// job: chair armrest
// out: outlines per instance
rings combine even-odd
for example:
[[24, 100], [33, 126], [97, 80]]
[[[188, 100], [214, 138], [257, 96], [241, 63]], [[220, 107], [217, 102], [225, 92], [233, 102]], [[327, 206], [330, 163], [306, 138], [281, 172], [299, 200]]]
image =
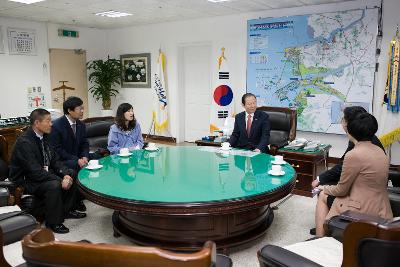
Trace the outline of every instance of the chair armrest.
[[17, 186], [14, 182], [10, 181], [0, 181], [0, 187], [7, 188], [10, 192], [14, 192], [17, 187]]
[[312, 261], [290, 251], [278, 246], [270, 245], [266, 245], [257, 253], [260, 264], [261, 267], [267, 266], [282, 267], [322, 267], [322, 266]]
[[357, 222], [361, 221], [374, 223], [377, 224], [384, 224], [389, 221], [380, 217], [360, 213], [352, 211], [346, 211], [341, 214], [333, 217], [326, 221], [324, 226], [328, 235], [342, 242], [343, 241], [344, 231], [351, 222]]
[[2, 214], [4, 217], [4, 219], [0, 220], [0, 227], [2, 231], [3, 235], [3, 239], [4, 245], [7, 245], [13, 243], [22, 239], [22, 237], [29, 233], [38, 226], [36, 219], [31, 215], [27, 214], [23, 214], [19, 211], [11, 212], [6, 214]]
[[7, 206], [9, 202], [10, 194], [7, 188], [1, 187], [0, 188], [0, 207]]
[[397, 170], [393, 169], [389, 169], [388, 180], [391, 180], [393, 186], [396, 187], [400, 187], [400, 172]]

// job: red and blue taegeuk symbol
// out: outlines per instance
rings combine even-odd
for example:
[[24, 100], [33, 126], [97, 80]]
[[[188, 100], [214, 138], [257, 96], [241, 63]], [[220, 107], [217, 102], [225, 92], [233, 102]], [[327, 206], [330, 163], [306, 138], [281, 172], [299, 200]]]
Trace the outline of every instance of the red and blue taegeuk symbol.
[[219, 85], [214, 91], [214, 95], [213, 93], [214, 100], [217, 104], [221, 106], [225, 106], [229, 105], [232, 101], [233, 97], [233, 93], [230, 87], [226, 85]]

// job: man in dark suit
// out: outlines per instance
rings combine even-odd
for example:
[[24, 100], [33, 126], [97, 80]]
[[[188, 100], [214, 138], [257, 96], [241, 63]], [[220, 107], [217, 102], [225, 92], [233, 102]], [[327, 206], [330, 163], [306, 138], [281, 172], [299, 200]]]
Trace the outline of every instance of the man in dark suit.
[[[50, 141], [59, 155], [64, 164], [77, 172], [88, 163], [89, 157], [89, 144], [86, 137], [86, 128], [84, 123], [79, 120], [82, 119], [84, 109], [82, 100], [77, 97], [73, 96], [68, 98], [63, 104], [63, 109], [64, 115], [54, 121], [50, 137]], [[87, 211], [84, 203], [80, 200], [78, 205], [76, 208], [80, 211]]]
[[74, 210], [77, 200], [77, 188], [73, 178], [74, 171], [66, 167], [59, 159], [59, 157], [52, 147], [48, 142], [47, 137], [51, 130], [51, 115], [47, 110], [41, 109], [35, 109], [30, 116], [31, 127], [26, 130], [17, 140], [14, 146], [11, 158], [10, 171], [10, 179], [20, 185], [23, 185], [27, 193], [32, 194], [40, 200], [44, 202], [45, 207], [44, 209], [46, 226], [57, 233], [68, 233], [69, 229], [63, 225], [64, 219], [71, 218], [82, 218], [86, 217], [86, 213], [81, 213]]
[[235, 120], [234, 129], [230, 138], [229, 142], [232, 147], [243, 148], [256, 151], [257, 152], [270, 153], [268, 148], [270, 133], [270, 124], [268, 115], [264, 112], [256, 110], [257, 108], [257, 101], [255, 95], [250, 93], [247, 93], [242, 96], [242, 104], [245, 110], [245, 111], [240, 113], [235, 116]]
[[86, 128], [84, 123], [79, 120], [82, 119], [84, 109], [83, 102], [80, 98], [72, 96], [67, 99], [63, 104], [64, 115], [53, 122], [52, 130], [50, 136], [50, 140], [56, 151], [60, 156], [62, 161], [64, 161], [67, 166], [78, 171], [89, 162], [89, 145], [86, 136]]

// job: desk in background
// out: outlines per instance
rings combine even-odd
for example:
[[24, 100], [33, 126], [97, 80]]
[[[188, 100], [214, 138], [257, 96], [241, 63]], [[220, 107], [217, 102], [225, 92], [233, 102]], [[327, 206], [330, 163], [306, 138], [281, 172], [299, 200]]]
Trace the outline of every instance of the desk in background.
[[316, 177], [327, 169], [327, 162], [329, 155], [329, 151], [332, 145], [321, 145], [319, 149], [313, 152], [306, 152], [301, 149], [299, 150], [293, 150], [282, 148], [278, 150], [278, 155], [283, 155], [285, 161], [289, 162], [296, 171], [297, 175], [297, 179], [295, 188], [293, 192], [295, 194], [311, 197], [312, 195], [311, 191], [312, 189], [311, 185], [312, 181], [316, 179]]
[[[332, 145], [324, 145], [319, 147], [319, 149], [313, 152], [306, 152], [301, 149], [299, 150], [293, 150], [282, 148], [277, 151], [277, 155], [283, 155], [285, 161], [289, 162], [294, 169], [296, 170], [297, 174], [297, 179], [295, 188], [293, 191], [294, 194], [305, 196], [312, 197], [311, 189], [311, 184], [313, 180], [315, 180], [318, 175], [327, 170], [327, 162], [329, 155], [329, 151]], [[199, 146], [210, 146], [219, 147], [221, 144], [217, 142], [207, 141], [202, 140], [198, 140], [194, 142]]]

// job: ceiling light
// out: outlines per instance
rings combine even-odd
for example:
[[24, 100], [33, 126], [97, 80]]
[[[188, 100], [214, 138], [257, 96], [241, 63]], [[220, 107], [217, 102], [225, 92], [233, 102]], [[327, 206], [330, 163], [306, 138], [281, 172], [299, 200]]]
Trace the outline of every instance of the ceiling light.
[[117, 11], [109, 10], [111, 11], [106, 11], [97, 13], [94, 15], [105, 16], [113, 18], [128, 16], [132, 15], [133, 14], [121, 12]]
[[208, 0], [208, 1], [213, 3], [226, 2], [227, 2], [232, 0]]
[[28, 4], [30, 4], [44, 1], [46, 0], [10, 0], [9, 1], [21, 3]]

